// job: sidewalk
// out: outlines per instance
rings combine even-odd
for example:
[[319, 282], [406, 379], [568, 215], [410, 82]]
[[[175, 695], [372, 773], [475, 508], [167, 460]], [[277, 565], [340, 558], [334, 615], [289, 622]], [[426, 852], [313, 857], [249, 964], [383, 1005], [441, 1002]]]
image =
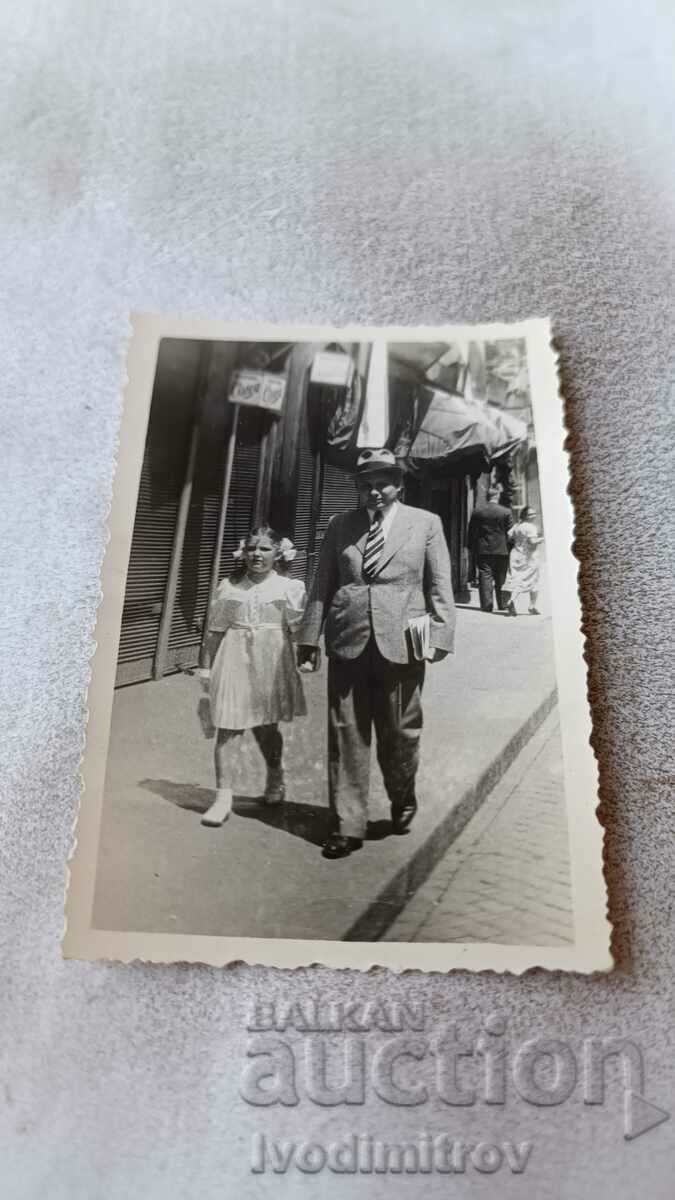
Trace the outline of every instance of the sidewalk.
[[480, 941], [497, 944], [562, 945], [573, 943], [573, 930], [569, 851], [566, 819], [558, 713], [556, 707], [533, 736], [478, 811], [386, 933], [384, 940], [417, 942]]
[[418, 785], [420, 811], [407, 837], [389, 836], [388, 807], [376, 765], [373, 769], [371, 795], [372, 836], [359, 852], [344, 860], [328, 861], [321, 857], [320, 844], [332, 826], [327, 801], [325, 758], [326, 670], [304, 677], [309, 716], [284, 728], [289, 799], [278, 809], [268, 808], [259, 801], [265, 774], [251, 734], [245, 734], [233, 817], [219, 830], [202, 827], [198, 816], [213, 800], [213, 741], [205, 737], [197, 713], [201, 693], [197, 678], [182, 674], [118, 690], [114, 704], [93, 925], [99, 929], [308, 939], [371, 940], [382, 936], [428, 876], [555, 703], [551, 619], [525, 616], [516, 620], [467, 608], [458, 610], [457, 654], [428, 669], [424, 693], [425, 725]]

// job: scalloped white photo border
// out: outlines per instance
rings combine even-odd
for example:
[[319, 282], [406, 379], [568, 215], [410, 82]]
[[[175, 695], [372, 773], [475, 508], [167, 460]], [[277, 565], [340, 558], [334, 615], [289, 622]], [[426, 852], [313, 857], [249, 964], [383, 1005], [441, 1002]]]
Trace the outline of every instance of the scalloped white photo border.
[[[568, 490], [570, 478], [563, 407], [549, 319], [536, 319], [509, 324], [396, 327], [281, 325], [265, 323], [233, 323], [134, 314], [110, 521], [110, 537], [102, 570], [102, 596], [95, 630], [96, 648], [92, 661], [85, 749], [81, 762], [82, 788], [70, 859], [63, 952], [65, 958], [158, 962], [195, 962], [222, 966], [238, 962], [292, 968], [314, 964], [363, 970], [381, 966], [396, 971], [446, 972], [455, 969], [520, 973], [533, 968], [594, 973], [613, 969], [603, 861], [603, 830], [598, 820], [598, 768], [591, 744], [591, 724], [578, 587], [578, 563], [573, 554], [574, 514]], [[526, 340], [538, 457], [542, 512], [546, 538], [570, 854], [575, 943], [561, 947], [467, 943], [344, 942], [209, 936], [101, 930], [92, 928], [91, 921], [116, 666], [127, 570], [159, 343], [163, 337], [246, 341], [269, 340], [300, 341], [441, 341], [522, 338]]]

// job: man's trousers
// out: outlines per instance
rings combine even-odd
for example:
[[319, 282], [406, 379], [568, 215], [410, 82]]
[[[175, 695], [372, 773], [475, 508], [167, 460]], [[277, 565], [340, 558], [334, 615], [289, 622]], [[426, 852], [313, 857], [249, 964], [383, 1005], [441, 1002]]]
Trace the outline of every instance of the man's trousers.
[[394, 813], [413, 799], [422, 724], [421, 692], [424, 678], [425, 664], [417, 661], [407, 664], [397, 664], [384, 659], [372, 636], [364, 650], [356, 659], [329, 658], [328, 674], [329, 728], [329, 791], [331, 807], [336, 816], [340, 835], [360, 838], [365, 836], [367, 823], [372, 729], [375, 728], [377, 755], [386, 790]]
[[485, 611], [493, 611], [493, 587], [498, 610], [503, 608], [502, 590], [508, 570], [509, 559], [508, 555], [494, 554], [485, 555], [481, 554], [477, 556], [479, 596], [481, 609]]

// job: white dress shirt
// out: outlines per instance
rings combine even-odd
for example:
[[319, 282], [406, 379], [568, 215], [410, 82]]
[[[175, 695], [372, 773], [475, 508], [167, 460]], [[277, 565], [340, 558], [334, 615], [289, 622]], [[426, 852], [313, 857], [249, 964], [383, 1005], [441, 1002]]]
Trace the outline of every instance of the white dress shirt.
[[[395, 500], [386, 508], [382, 512], [382, 518], [381, 525], [384, 541], [386, 544], [387, 537], [399, 506], [399, 502]], [[367, 508], [369, 519], [371, 526], [375, 515], [378, 510]]]

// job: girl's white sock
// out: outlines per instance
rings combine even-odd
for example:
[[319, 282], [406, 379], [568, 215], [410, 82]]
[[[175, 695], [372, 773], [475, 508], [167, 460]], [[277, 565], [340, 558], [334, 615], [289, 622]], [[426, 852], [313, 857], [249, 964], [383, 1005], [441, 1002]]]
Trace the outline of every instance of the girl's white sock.
[[228, 818], [231, 812], [232, 806], [232, 790], [229, 788], [216, 788], [216, 798], [214, 802], [201, 819], [201, 824], [209, 826], [218, 826], [223, 824]]

